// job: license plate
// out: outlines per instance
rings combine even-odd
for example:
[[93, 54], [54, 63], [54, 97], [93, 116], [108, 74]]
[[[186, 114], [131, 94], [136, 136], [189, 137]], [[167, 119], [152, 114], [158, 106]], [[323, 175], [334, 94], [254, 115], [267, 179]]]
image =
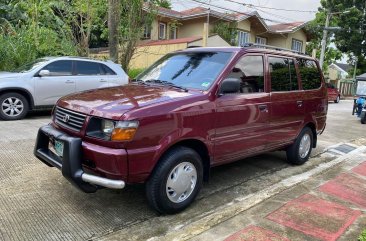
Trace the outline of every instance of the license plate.
[[55, 139], [54, 146], [56, 154], [60, 156], [61, 158], [63, 155], [64, 143], [56, 140]]

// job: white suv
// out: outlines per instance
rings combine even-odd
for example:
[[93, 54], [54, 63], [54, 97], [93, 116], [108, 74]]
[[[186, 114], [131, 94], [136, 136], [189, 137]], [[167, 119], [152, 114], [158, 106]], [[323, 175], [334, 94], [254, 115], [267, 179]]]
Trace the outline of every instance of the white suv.
[[52, 107], [60, 97], [72, 93], [92, 89], [123, 85], [128, 83], [128, 76], [123, 70], [120, 65], [116, 64], [111, 61], [101, 61], [84, 58], [74, 57], [49, 57], [38, 59], [33, 62], [21, 67], [13, 72], [0, 72], [0, 119], [7, 120], [15, 120], [24, 118], [28, 111], [34, 109], [40, 109]]

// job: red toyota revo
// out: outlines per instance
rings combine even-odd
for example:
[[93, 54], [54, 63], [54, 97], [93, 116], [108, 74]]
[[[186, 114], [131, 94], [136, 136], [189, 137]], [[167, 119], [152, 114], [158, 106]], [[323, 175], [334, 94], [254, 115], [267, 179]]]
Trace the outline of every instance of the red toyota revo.
[[286, 150], [288, 162], [296, 165], [305, 163], [309, 158], [312, 148], [316, 147], [317, 137], [325, 129], [328, 104], [327, 89], [317, 60], [308, 56], [287, 51], [279, 51], [269, 48], [250, 46], [248, 47], [212, 48], [192, 48], [168, 54], [143, 72], [130, 85], [88, 91], [66, 96], [60, 99], [53, 111], [51, 124], [39, 128], [34, 154], [43, 162], [49, 166], [59, 168], [65, 178], [84, 192], [94, 192], [101, 187], [121, 189], [127, 184], [146, 183], [146, 194], [150, 205], [160, 213], [177, 213], [191, 204], [201, 189], [204, 180], [208, 179], [211, 167], [240, 160], [247, 157], [274, 150]]

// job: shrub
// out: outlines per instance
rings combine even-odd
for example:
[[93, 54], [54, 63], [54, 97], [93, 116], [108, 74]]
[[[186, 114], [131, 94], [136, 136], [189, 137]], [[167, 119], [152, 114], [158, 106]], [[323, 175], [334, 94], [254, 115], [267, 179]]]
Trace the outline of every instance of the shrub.
[[146, 69], [143, 68], [140, 68], [136, 69], [130, 69], [128, 72], [128, 76], [132, 79], [136, 78], [137, 74], [138, 75]]

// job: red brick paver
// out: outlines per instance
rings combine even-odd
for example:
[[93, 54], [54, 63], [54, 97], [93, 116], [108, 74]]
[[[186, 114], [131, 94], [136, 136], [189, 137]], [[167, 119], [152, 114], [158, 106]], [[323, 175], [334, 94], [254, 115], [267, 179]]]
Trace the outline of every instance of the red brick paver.
[[254, 226], [251, 226], [239, 231], [225, 239], [225, 241], [291, 241], [288, 239], [280, 236], [267, 230], [260, 227]]
[[360, 165], [352, 169], [352, 171], [356, 173], [361, 175], [366, 176], [366, 162], [365, 162]]
[[361, 207], [366, 208], [366, 181], [362, 178], [356, 177], [349, 174], [341, 174], [341, 175], [321, 186], [319, 190], [323, 192], [339, 198], [353, 203]]
[[355, 220], [361, 213], [360, 211], [356, 211], [338, 204], [324, 200], [309, 194], [306, 194], [287, 203], [277, 210], [266, 217], [273, 221], [315, 237], [322, 240], [331, 241], [336, 240]]

